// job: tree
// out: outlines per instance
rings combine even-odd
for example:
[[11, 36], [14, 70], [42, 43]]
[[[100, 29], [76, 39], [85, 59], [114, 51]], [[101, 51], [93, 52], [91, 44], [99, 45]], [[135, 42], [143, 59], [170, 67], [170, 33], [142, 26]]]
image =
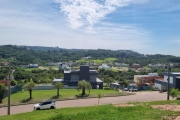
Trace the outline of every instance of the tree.
[[40, 82], [41, 84], [41, 80], [37, 80], [38, 85], [38, 87]]
[[82, 96], [85, 95], [85, 89], [88, 89], [90, 94], [90, 90], [92, 89], [91, 83], [86, 81], [87, 80], [81, 80], [83, 81], [79, 81], [78, 84], [77, 90], [80, 91], [78, 90], [82, 89], [82, 95], [81, 93]]
[[121, 80], [123, 81], [120, 81], [121, 86], [127, 87], [129, 85], [129, 81], [125, 79]]
[[0, 103], [2, 103], [2, 100], [4, 95], [7, 91], [7, 89], [4, 84], [0, 84]]
[[99, 100], [104, 96], [100, 93], [98, 93], [98, 107], [99, 105]]
[[33, 89], [36, 85], [31, 79], [30, 82], [27, 82], [24, 88], [29, 91], [30, 97], [29, 99], [32, 99], [32, 91]]
[[59, 82], [57, 82], [54, 86], [55, 89], [57, 89], [57, 98], [59, 95], [59, 90], [63, 88], [64, 87], [63, 83]]

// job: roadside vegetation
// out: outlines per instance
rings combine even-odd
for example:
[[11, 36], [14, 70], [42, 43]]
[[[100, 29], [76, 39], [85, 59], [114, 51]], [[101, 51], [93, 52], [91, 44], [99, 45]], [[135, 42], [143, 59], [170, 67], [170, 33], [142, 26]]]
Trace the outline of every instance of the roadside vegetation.
[[[21, 91], [11, 95], [11, 104], [25, 103], [30, 102], [36, 102], [49, 99], [63, 100], [70, 99], [75, 99], [81, 97], [79, 98], [86, 97], [94, 97], [98, 98], [98, 95], [99, 93], [106, 97], [107, 96], [118, 96], [129, 95], [129, 93], [122, 93], [118, 91], [114, 90], [102, 90], [92, 89], [90, 93], [86, 93], [86, 94], [87, 95], [81, 96], [82, 94], [80, 90], [79, 92], [75, 89], [61, 89], [60, 92], [59, 97], [57, 97], [57, 90], [55, 89], [51, 90], [33, 90], [32, 93], [32, 99], [29, 99], [29, 95], [30, 96], [28, 89], [27, 91]], [[1, 104], [0, 105], [7, 105], [8, 98], [4, 98], [6, 99], [3, 99], [3, 103]]]
[[120, 105], [119, 106], [109, 105], [93, 106], [89, 107], [82, 107], [66, 108], [51, 110], [34, 111], [32, 112], [19, 114], [7, 116], [1, 116], [1, 120], [17, 120], [15, 119], [22, 120], [28, 119], [45, 120], [171, 120], [167, 118], [173, 118], [180, 114], [180, 111], [163, 110], [152, 108], [151, 105], [173, 104], [180, 104], [180, 102], [176, 100], [172, 100], [174, 101], [158, 101], [154, 102], [136, 103], [128, 103], [131, 104], [135, 104], [133, 105], [128, 105], [124, 106]]

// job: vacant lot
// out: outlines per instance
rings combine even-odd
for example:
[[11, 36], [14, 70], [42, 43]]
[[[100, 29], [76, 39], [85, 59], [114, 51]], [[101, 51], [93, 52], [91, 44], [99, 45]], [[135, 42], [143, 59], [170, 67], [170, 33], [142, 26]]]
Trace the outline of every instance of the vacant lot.
[[[29, 98], [29, 92], [27, 91], [22, 91], [11, 95], [11, 104], [21, 103], [36, 101], [40, 101], [48, 99], [56, 99], [56, 94], [57, 92], [57, 90], [55, 89], [53, 90], [34, 90], [32, 93], [33, 99], [31, 100], [27, 99]], [[76, 95], [82, 94], [81, 93], [81, 91], [78, 92], [76, 89], [63, 89], [61, 90], [60, 91], [60, 97], [58, 98], [57, 99], [72, 99], [77, 97]], [[92, 89], [89, 93], [88, 90], [85, 92], [89, 94], [90, 95], [87, 97], [97, 97], [98, 93], [100, 93], [104, 95], [104, 96], [109, 95], [124, 95], [124, 93], [119, 93], [118, 91], [114, 90], [96, 90]], [[6, 98], [4, 99], [2, 104], [7, 104], [7, 100], [9, 99]]]
[[83, 107], [67, 108], [52, 110], [33, 111], [33, 112], [19, 114], [8, 116], [1, 116], [0, 120], [17, 120], [15, 119], [22, 120], [28, 119], [31, 120], [79, 120], [172, 120], [176, 118], [180, 113], [180, 112], [176, 111], [165, 110], [157, 109], [152, 108], [151, 105], [158, 104], [158, 105], [163, 104], [179, 104], [180, 102], [178, 101], [172, 101], [167, 102], [165, 101], [161, 101], [159, 102], [137, 103], [134, 103], [134, 105], [126, 106], [119, 106], [119, 107], [111, 105], [94, 106], [90, 107]]

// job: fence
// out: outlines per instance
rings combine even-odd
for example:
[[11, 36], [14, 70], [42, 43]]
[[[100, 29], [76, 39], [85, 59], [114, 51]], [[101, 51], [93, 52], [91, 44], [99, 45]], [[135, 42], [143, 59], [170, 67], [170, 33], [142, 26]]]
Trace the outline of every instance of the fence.
[[[22, 91], [22, 85], [17, 85], [15, 86], [11, 86], [11, 88], [10, 89], [12, 90], [10, 90], [11, 94], [18, 93], [16, 92]], [[5, 94], [3, 98], [7, 97], [8, 95], [9, 94]]]
[[[53, 88], [53, 86], [52, 85], [49, 85], [45, 86], [37, 86], [33, 89], [36, 90], [52, 90]], [[64, 87], [62, 88], [67, 89], [76, 89], [78, 87], [76, 86], [70, 86], [64, 85]]]

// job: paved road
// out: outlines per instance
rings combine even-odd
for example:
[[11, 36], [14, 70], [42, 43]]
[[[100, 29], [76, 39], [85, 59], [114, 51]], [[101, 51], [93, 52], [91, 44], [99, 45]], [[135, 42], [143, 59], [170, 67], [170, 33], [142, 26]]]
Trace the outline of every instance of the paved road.
[[[156, 91], [157, 92], [138, 92], [134, 95], [127, 96], [111, 97], [101, 98], [100, 100], [100, 104], [114, 104], [118, 103], [135, 102], [140, 102], [153, 101], [162, 100], [166, 100], [167, 96], [167, 94], [165, 93], [160, 93]], [[97, 105], [97, 101], [98, 102], [97, 98], [92, 98], [90, 99], [82, 99], [76, 100], [58, 101], [56, 102], [57, 108], [73, 107], [84, 106], [92, 106]], [[29, 112], [33, 111], [33, 108], [34, 104], [27, 104], [29, 105], [12, 106], [11, 109], [11, 114], [16, 114], [20, 113]], [[0, 108], [0, 115], [6, 115], [7, 113], [7, 107], [3, 107], [5, 108]]]

